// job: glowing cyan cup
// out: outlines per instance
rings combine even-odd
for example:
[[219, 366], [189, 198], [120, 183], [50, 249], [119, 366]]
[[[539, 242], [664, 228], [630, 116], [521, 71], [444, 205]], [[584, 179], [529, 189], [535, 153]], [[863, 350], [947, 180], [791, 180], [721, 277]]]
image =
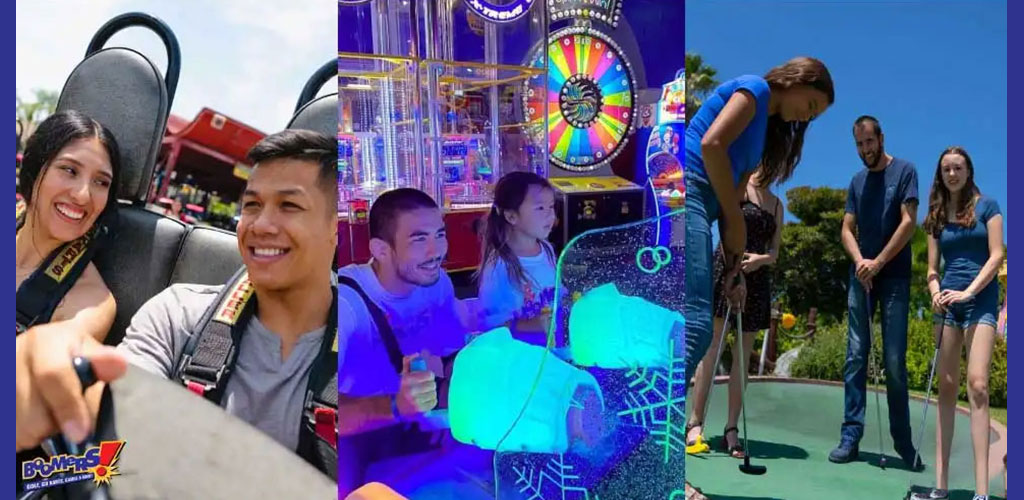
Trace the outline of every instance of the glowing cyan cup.
[[600, 386], [592, 375], [569, 364], [542, 348], [514, 339], [507, 328], [503, 327], [481, 334], [460, 351], [455, 360], [449, 390], [449, 417], [452, 435], [456, 440], [484, 449], [500, 451], [524, 451], [536, 453], [565, 453], [576, 438], [581, 438], [580, 429], [590, 426], [580, 421], [593, 419], [580, 414], [581, 408], [588, 414], [598, 414], [604, 410]]
[[615, 369], [642, 367], [668, 367], [672, 354], [669, 350], [671, 336], [677, 336], [675, 345], [681, 345], [685, 322], [683, 315], [638, 297], [621, 294], [614, 283], [608, 283], [597, 287], [582, 295], [572, 308], [569, 319], [569, 344], [573, 363], [582, 366]]

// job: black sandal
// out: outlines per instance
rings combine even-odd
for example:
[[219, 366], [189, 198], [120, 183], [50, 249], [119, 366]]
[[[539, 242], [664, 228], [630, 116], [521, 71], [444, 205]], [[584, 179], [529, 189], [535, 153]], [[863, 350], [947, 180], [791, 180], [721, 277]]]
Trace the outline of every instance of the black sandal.
[[[722, 439], [719, 449], [722, 451], [729, 453], [732, 457], [741, 459], [745, 457], [745, 451], [742, 445], [739, 441], [739, 431], [738, 427], [735, 426], [724, 429]], [[730, 432], [737, 432], [737, 444], [729, 447], [727, 437]]]
[[684, 434], [686, 441], [684, 446], [691, 446], [697, 443], [695, 441], [690, 441], [689, 438], [690, 432], [693, 428], [698, 426], [703, 428], [703, 422], [696, 422], [694, 423], [687, 423], [685, 427], [685, 434]]

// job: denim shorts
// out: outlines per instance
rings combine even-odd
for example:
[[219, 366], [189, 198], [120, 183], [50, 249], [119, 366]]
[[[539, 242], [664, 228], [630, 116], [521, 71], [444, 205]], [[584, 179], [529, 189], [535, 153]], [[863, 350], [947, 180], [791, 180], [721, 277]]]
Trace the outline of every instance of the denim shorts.
[[933, 314], [934, 322], [942, 322], [948, 326], [955, 327], [965, 331], [972, 326], [979, 324], [983, 324], [997, 327], [998, 311], [999, 288], [996, 283], [992, 283], [970, 301], [950, 305], [946, 310], [945, 314]]

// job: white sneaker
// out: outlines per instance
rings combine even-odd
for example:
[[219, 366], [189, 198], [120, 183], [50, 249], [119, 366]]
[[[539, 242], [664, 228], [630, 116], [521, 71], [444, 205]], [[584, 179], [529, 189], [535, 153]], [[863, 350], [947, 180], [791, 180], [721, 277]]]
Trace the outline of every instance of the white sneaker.
[[985, 495], [975, 494], [973, 498], [973, 500], [989, 500], [989, 499], [988, 495]]
[[933, 488], [925, 492], [918, 492], [914, 493], [910, 496], [910, 500], [943, 500], [948, 499], [948, 491], [935, 488]]

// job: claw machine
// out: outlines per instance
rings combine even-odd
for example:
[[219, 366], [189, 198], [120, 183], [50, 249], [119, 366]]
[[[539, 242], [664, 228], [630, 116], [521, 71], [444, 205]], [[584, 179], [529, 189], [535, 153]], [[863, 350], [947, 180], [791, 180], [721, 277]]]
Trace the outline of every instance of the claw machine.
[[482, 223], [491, 207], [494, 184], [506, 173], [513, 171], [531, 171], [546, 177], [548, 161], [542, 138], [531, 128], [537, 124], [526, 105], [527, 82], [543, 75], [546, 67], [524, 64], [531, 47], [543, 41], [547, 31], [547, 17], [543, 2], [536, 0], [492, 5], [488, 2], [457, 0], [422, 0], [418, 3], [424, 36], [420, 72], [426, 147], [424, 162], [424, 186], [445, 208], [449, 242], [448, 270], [471, 270], [479, 265]]
[[369, 206], [381, 192], [401, 187], [420, 187], [422, 177], [423, 137], [416, 118], [421, 115], [419, 108], [417, 40], [414, 6], [407, 0], [340, 0], [338, 6], [339, 39], [338, 68], [339, 117], [338, 135], [339, 210], [339, 266], [370, 259], [368, 219]]
[[365, 219], [372, 202], [381, 192], [399, 187], [413, 187], [428, 193], [444, 209], [449, 245], [445, 268], [450, 272], [472, 270], [480, 264], [482, 224], [491, 206], [494, 184], [506, 172], [526, 169], [547, 177], [548, 156], [545, 141], [546, 107], [527, 106], [529, 92], [546, 92], [546, 56], [538, 65], [530, 62], [530, 49], [543, 43], [548, 27], [546, 10], [541, 0], [521, 0], [507, 4], [460, 0], [371, 0], [339, 3], [339, 210], [343, 242], [350, 250], [339, 255], [339, 265], [368, 260], [368, 232]]

